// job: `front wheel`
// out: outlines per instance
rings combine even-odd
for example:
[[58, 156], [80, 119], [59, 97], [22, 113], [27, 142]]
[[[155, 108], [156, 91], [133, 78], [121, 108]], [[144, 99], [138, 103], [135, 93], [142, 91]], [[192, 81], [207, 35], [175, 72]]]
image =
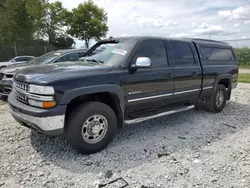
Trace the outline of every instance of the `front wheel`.
[[105, 148], [111, 141], [115, 135], [117, 130], [117, 121], [116, 116], [113, 110], [107, 105], [103, 103], [97, 102], [88, 102], [79, 106], [71, 113], [67, 122], [66, 134], [69, 141], [73, 148], [79, 152], [85, 154], [90, 154], [98, 152]]
[[213, 92], [211, 97], [206, 101], [206, 106], [207, 110], [211, 111], [212, 112], [221, 112], [225, 106], [227, 99], [227, 93], [226, 89], [224, 85], [219, 84]]

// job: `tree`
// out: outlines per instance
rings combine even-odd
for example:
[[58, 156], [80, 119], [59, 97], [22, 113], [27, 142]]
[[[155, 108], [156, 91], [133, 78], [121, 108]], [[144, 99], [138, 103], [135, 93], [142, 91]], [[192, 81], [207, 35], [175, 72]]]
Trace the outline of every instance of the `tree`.
[[65, 36], [59, 36], [61, 37], [57, 37], [53, 42], [52, 45], [57, 48], [62, 49], [66, 49], [71, 48], [73, 44], [75, 44], [74, 38], [73, 40], [71, 37]]
[[19, 1], [13, 0], [3, 0], [1, 1], [0, 12], [0, 39], [2, 42], [9, 43], [13, 43], [14, 41], [19, 42], [25, 42], [33, 39], [33, 35], [37, 30], [36, 26], [37, 18], [38, 20], [40, 14], [41, 6], [42, 5], [40, 0], [17, 0]]
[[0, 0], [0, 8], [2, 8], [4, 4], [4, 0]]
[[68, 11], [64, 8], [61, 2], [57, 1], [53, 3], [45, 2], [43, 6], [43, 14], [41, 26], [40, 34], [47, 37], [50, 45], [51, 44], [54, 42], [58, 35], [60, 36], [62, 34], [66, 32], [66, 28], [64, 32], [63, 28], [65, 25], [66, 14], [67, 15], [68, 15]]
[[88, 0], [88, 1], [78, 5], [78, 7], [73, 9], [70, 13], [67, 13], [67, 20], [68, 28], [67, 32], [72, 36], [80, 39], [85, 41], [87, 49], [89, 45], [91, 39], [100, 40], [100, 38], [105, 36], [108, 30], [107, 22], [108, 18], [107, 19], [107, 14], [104, 10], [104, 9], [100, 8], [96, 5], [94, 3], [92, 0]]
[[250, 48], [235, 48], [234, 50], [236, 55], [236, 59], [238, 64], [243, 65], [250, 64]]

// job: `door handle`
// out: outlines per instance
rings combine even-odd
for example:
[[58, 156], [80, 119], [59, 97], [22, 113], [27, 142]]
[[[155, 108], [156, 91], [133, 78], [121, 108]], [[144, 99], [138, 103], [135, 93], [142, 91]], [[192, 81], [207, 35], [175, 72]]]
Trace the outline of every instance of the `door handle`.
[[164, 76], [167, 78], [172, 78], [173, 77], [171, 73], [167, 74]]

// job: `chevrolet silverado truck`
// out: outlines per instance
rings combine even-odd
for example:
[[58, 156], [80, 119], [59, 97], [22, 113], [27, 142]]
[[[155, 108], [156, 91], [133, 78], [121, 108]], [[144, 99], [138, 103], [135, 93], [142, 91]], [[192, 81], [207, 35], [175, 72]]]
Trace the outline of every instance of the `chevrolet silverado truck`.
[[226, 43], [217, 41], [200, 39], [178, 39], [142, 36], [144, 37], [126, 37], [105, 39], [95, 44], [87, 53], [88, 54], [102, 44], [112, 44], [102, 52], [89, 57], [85, 57], [81, 62], [66, 62], [35, 67], [29, 67], [19, 71], [13, 76], [13, 89], [8, 98], [11, 114], [22, 125], [49, 135], [65, 134], [72, 147], [81, 153], [88, 154], [98, 152], [107, 147], [117, 133], [125, 124], [132, 124], [194, 108], [198, 104], [203, 104], [209, 111], [217, 113], [223, 110], [226, 103], [230, 98], [232, 89], [237, 86], [238, 68], [235, 55], [232, 47]]

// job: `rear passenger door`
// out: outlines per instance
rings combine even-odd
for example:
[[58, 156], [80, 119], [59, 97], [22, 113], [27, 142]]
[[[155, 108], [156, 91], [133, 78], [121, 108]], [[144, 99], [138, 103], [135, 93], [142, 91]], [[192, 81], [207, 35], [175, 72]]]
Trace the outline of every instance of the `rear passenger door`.
[[179, 102], [192, 101], [198, 98], [200, 93], [202, 81], [202, 72], [197, 53], [195, 48], [192, 42], [180, 41], [170, 41], [169, 44], [171, 50], [170, 53], [171, 65], [173, 68], [173, 75], [174, 89], [173, 102]]

